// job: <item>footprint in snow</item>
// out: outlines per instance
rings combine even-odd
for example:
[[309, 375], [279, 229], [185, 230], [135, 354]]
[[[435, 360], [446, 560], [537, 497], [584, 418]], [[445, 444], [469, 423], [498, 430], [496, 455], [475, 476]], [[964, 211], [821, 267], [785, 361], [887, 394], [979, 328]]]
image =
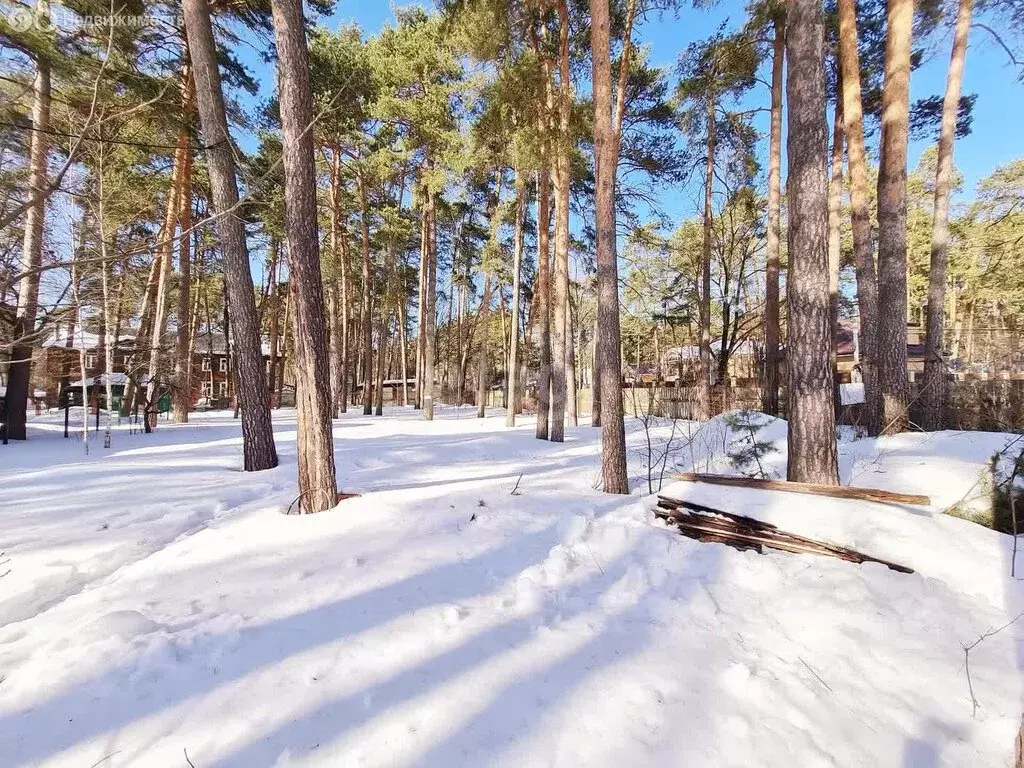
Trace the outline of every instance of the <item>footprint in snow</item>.
[[442, 608], [442, 617], [448, 626], [453, 626], [468, 617], [470, 613], [469, 607], [449, 605]]

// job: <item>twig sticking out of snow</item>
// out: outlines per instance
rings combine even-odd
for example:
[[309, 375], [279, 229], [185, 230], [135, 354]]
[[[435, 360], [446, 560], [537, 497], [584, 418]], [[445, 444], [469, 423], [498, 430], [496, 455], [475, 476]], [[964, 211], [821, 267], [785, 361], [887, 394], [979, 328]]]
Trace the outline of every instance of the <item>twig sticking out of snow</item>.
[[597, 558], [595, 554], [591, 548], [588, 542], [584, 541], [584, 543], [592, 557], [599, 570], [602, 575], [605, 575], [605, 572], [601, 564]]
[[[967, 500], [974, 492], [986, 476], [984, 471], [979, 473], [977, 479], [959, 499], [942, 510], [943, 514], [948, 514], [954, 509]], [[997, 452], [993, 458], [1003, 455], [1014, 445], [1024, 437], [1024, 432], [1012, 438]]]
[[99, 759], [99, 760], [90, 766], [90, 768], [95, 768], [108, 760], [123, 750], [116, 750], [108, 754]]
[[833, 690], [823, 678], [809, 665], [800, 657], [797, 657], [800, 661], [818, 680], [829, 692], [833, 692]]
[[971, 675], [969, 665], [969, 652], [985, 640], [1001, 632], [1011, 626], [1024, 617], [1024, 612], [1021, 612], [1011, 620], [998, 628], [990, 629], [978, 637], [975, 641], [968, 645], [962, 645], [965, 657], [965, 669], [970, 697], [972, 704], [972, 717], [976, 717], [976, 712], [980, 705], [974, 693]]
[[514, 496], [521, 495], [518, 491], [519, 486], [523, 476], [523, 473], [520, 473], [519, 477], [518, 477], [515, 485], [510, 494], [510, 495]]
[[190, 759], [187, 753], [187, 748], [183, 748], [184, 756], [186, 761], [191, 768], [195, 768], [194, 764]]

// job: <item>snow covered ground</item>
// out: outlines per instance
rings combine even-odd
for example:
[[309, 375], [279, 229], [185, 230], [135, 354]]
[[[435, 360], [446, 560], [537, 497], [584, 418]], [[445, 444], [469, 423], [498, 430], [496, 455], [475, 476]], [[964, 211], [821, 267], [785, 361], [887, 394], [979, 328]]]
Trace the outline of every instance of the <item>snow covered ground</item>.
[[[294, 412], [275, 416], [281, 467], [254, 475], [241, 473], [239, 426], [223, 413], [198, 414], [189, 425], [161, 425], [154, 435], [115, 434], [112, 450], [62, 438], [56, 415], [35, 420], [29, 443], [0, 447], [0, 548], [9, 560], [0, 579], [0, 764], [89, 766], [484, 766], [1000, 766], [1010, 764], [1024, 693], [1024, 619], [987, 638], [970, 651], [971, 683], [979, 705], [974, 715], [962, 648], [1024, 611], [1024, 591], [1009, 575], [1011, 538], [938, 512], [963, 498], [982, 495], [985, 464], [1011, 438], [991, 433], [906, 434], [882, 440], [844, 440], [840, 445], [843, 482], [930, 494], [931, 510], [669, 482], [663, 492], [769, 520], [794, 532], [827, 539], [916, 569], [912, 576], [820, 557], [749, 553], [689, 540], [652, 518], [647, 494], [646, 433], [638, 421], [628, 424], [635, 495], [615, 498], [596, 493], [598, 430], [569, 429], [564, 445], [536, 441], [531, 418], [506, 431], [501, 413], [478, 421], [471, 410], [444, 409], [430, 425], [412, 411], [393, 410], [380, 419], [349, 414], [335, 425], [338, 474], [343, 489], [364, 494], [326, 513], [304, 517], [282, 515], [295, 496]], [[719, 418], [671, 449], [668, 463], [681, 469], [730, 470], [723, 452], [737, 438]], [[784, 475], [785, 426], [777, 421], [757, 434], [779, 448], [762, 459], [769, 474]], [[672, 431], [663, 425], [654, 431], [655, 457]]]

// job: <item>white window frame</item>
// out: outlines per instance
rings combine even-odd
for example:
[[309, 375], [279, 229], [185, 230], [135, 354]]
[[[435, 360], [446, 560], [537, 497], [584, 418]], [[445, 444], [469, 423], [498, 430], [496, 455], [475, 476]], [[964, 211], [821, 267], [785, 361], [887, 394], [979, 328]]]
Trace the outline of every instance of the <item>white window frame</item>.
[[219, 368], [220, 372], [225, 373], [228, 371], [228, 359], [226, 355], [220, 358], [219, 363]]
[[218, 382], [218, 393], [220, 397], [226, 397], [228, 393], [228, 380], [222, 380]]
[[211, 371], [211, 358], [207, 356], [202, 358], [201, 369], [202, 371], [207, 372]]
[[92, 368], [96, 366], [97, 362], [97, 357], [96, 353], [87, 353], [85, 357], [86, 363], [86, 368]]
[[208, 397], [212, 397], [213, 387], [213, 383], [207, 379], [202, 382], [202, 390], [203, 396]]

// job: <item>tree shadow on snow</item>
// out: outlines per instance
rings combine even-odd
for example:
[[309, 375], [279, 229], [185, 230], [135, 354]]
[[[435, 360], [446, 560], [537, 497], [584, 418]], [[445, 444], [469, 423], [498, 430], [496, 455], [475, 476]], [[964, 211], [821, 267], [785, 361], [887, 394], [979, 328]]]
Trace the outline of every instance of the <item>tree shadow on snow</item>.
[[[133, 722], [161, 712], [194, 697], [200, 697], [293, 655], [355, 635], [430, 606], [470, 599], [486, 592], [486, 575], [497, 568], [509, 578], [538, 561], [558, 542], [558, 534], [553, 524], [543, 529], [512, 538], [501, 546], [460, 561], [449, 562], [386, 585], [260, 625], [243, 628], [227, 638], [216, 635], [200, 637], [188, 647], [183, 665], [140, 696], [138, 670], [147, 667], [146, 657], [132, 659], [93, 678], [86, 679], [40, 703], [0, 718], [0, 734], [34, 734], [32, 741], [15, 743], [22, 749], [9, 756], [15, 764], [40, 762], [82, 742], [124, 728]], [[205, 658], [222, 651], [226, 642], [231, 646], [214, 672], [203, 665]]]
[[[318, 750], [325, 750], [324, 759], [339, 759], [337, 752], [327, 756], [333, 744], [348, 759], [343, 741], [358, 729], [416, 699], [433, 695], [432, 718], [456, 724], [439, 742], [424, 746], [409, 764], [424, 766], [478, 765], [495, 762], [498, 753], [505, 753], [531, 736], [531, 727], [538, 727], [546, 715], [556, 713], [561, 702], [593, 676], [636, 655], [656, 639], [651, 618], [645, 610], [644, 600], [651, 588], [649, 584], [637, 595], [634, 604], [600, 616], [605, 626], [570, 653], [536, 666], [526, 675], [491, 693], [481, 711], [466, 712], [457, 701], [444, 700], [439, 690], [459, 679], [469, 680], [476, 669], [502, 660], [529, 647], [537, 638], [537, 631], [553, 618], [544, 609], [534, 610], [478, 632], [460, 645], [440, 653], [371, 686], [331, 700], [295, 720], [291, 720], [252, 740], [212, 763], [217, 768], [235, 768], [271, 764], [284, 753], [293, 758], [314, 757]], [[592, 570], [583, 582], [573, 585], [575, 608], [557, 611], [557, 625], [563, 625], [599, 606], [601, 596], [626, 575], [636, 550], [636, 545], [611, 562]], [[689, 570], [685, 561], [677, 578], [695, 592], [702, 580], [714, 582], [724, 551], [716, 545], [717, 557], [702, 559], [700, 578]], [[388, 762], [392, 756], [376, 754], [377, 762]], [[687, 592], [677, 592], [678, 599], [687, 600]]]

